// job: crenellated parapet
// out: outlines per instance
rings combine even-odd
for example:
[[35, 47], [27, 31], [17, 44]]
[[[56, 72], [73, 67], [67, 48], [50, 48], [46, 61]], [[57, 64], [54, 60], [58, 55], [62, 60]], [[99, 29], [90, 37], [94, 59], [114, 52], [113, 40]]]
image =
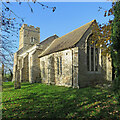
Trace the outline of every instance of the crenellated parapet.
[[23, 24], [20, 30], [21, 31], [24, 29], [32, 31], [40, 32], [40, 28], [38, 27], [35, 28], [35, 27], [31, 25]]
[[28, 49], [35, 44], [38, 44], [40, 41], [40, 28], [38, 27], [35, 28], [35, 27], [31, 25], [23, 24], [20, 30], [19, 46], [19, 50], [22, 49], [23, 51]]

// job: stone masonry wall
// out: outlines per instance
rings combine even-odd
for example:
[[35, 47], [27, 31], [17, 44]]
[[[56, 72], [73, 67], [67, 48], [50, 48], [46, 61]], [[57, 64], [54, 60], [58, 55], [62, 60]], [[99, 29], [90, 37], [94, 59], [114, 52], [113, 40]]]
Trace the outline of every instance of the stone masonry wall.
[[98, 51], [99, 60], [98, 71], [88, 71], [87, 66], [87, 41], [89, 37], [91, 34], [91, 29], [90, 29], [87, 31], [86, 32], [82, 38], [77, 44], [76, 46], [79, 48], [79, 54], [78, 52], [79, 59], [78, 57], [79, 63], [79, 70], [78, 68], [79, 74], [78, 73], [79, 77], [78, 75], [79, 82], [79, 86], [82, 87], [84, 87], [96, 84], [97, 83], [98, 83], [102, 82], [106, 80], [106, 63], [107, 65], [106, 60], [102, 67], [101, 62], [102, 62], [101, 55], [102, 57], [101, 52], [100, 48]]
[[39, 55], [41, 51], [37, 50], [36, 50], [32, 56], [32, 58], [33, 64], [31, 69], [32, 69], [31, 73], [32, 71], [32, 78], [33, 80], [31, 81], [36, 82], [41, 82], [40, 79], [40, 69], [39, 65], [40, 67], [40, 62], [38, 56]]
[[28, 58], [29, 60], [28, 55], [28, 54], [24, 57], [23, 66], [23, 73], [22, 71], [23, 77], [23, 82], [28, 82], [29, 80], [29, 65]]
[[[65, 86], [72, 86], [72, 50], [70, 49], [66, 50], [60, 52], [56, 52], [54, 55], [55, 59], [55, 79], [56, 85]], [[58, 72], [58, 68], [57, 65], [58, 67], [57, 63], [58, 65], [57, 61], [58, 63], [57, 59], [59, 59], [59, 67], [60, 69], [60, 56], [62, 59], [62, 71], [59, 69], [59, 75]]]
[[78, 48], [74, 48], [70, 49], [58, 52], [45, 56], [41, 58], [40, 59], [40, 67], [41, 73], [42, 83], [53, 84], [60, 86], [66, 86], [70, 87], [71, 86], [78, 87]]
[[112, 59], [111, 58], [107, 53], [106, 58], [106, 78], [108, 81], [112, 81]]
[[[23, 50], [26, 50], [35, 44], [39, 43], [40, 41], [40, 28], [36, 27], [38, 28], [33, 28], [35, 27], [30, 25], [29, 27], [27, 24], [23, 24], [23, 25], [20, 30], [20, 34], [19, 45], [19, 50], [24, 47], [25, 49]], [[32, 38], [30, 37], [34, 37], [34, 41], [32, 44], [30, 40]]]
[[79, 57], [78, 54], [79, 50], [78, 52], [78, 47], [76, 47], [72, 49], [72, 55], [73, 53], [72, 58], [73, 58], [72, 61], [72, 67], [73, 73], [72, 71], [73, 76], [72, 79], [73, 83], [72, 81], [73, 85], [72, 86], [76, 88], [79, 88], [79, 84], [78, 77], [79, 73], [78, 72], [79, 65], [78, 61], [79, 63], [78, 58]]

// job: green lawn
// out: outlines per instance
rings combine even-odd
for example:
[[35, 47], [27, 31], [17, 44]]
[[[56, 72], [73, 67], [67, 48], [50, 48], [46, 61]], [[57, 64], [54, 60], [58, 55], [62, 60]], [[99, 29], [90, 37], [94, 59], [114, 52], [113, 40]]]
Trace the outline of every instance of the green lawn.
[[65, 87], [61, 87], [50, 85], [41, 84], [37, 83], [33, 84], [27, 83], [22, 83], [22, 88], [20, 89], [15, 90], [13, 86], [14, 86], [13, 83], [9, 82], [4, 82], [3, 85], [3, 92], [2, 97], [3, 109], [2, 114], [4, 119], [11, 118], [16, 118], [14, 119], [23, 118], [32, 118], [36, 119], [43, 118], [72, 118], [77, 119], [88, 118], [94, 118], [107, 120], [111, 120], [111, 119], [115, 120], [120, 119], [119, 110], [120, 110], [120, 106], [117, 105], [117, 102], [113, 94], [107, 90], [103, 89], [94, 88], [90, 87], [78, 89], [69, 88]]

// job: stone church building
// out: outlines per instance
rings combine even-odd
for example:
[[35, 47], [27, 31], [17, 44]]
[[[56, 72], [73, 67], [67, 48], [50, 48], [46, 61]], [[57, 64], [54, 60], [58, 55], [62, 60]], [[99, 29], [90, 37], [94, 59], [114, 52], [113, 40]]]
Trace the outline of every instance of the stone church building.
[[111, 61], [109, 60], [107, 55], [102, 57], [101, 53], [101, 49], [100, 48], [96, 48], [95, 44], [91, 45], [89, 42], [91, 38], [92, 34], [92, 28], [93, 24], [96, 24], [96, 20], [94, 20], [84, 25], [61, 37], [59, 37], [56, 35], [51, 36], [44, 40], [45, 41], [40, 42], [40, 28], [34, 28], [34, 26], [23, 24], [23, 25], [20, 30], [19, 46], [19, 50], [14, 54], [13, 79], [13, 81], [18, 80], [21, 82], [28, 82], [32, 83], [37, 82], [56, 85], [61, 86], [75, 87], [80, 88], [78, 87], [83, 87], [102, 82], [105, 80], [112, 81], [112, 68]]

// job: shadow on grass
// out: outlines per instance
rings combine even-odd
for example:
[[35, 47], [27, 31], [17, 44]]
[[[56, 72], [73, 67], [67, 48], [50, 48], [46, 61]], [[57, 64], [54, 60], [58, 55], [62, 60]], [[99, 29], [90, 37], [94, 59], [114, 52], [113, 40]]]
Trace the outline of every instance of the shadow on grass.
[[[15, 90], [19, 90], [20, 89], [15, 89], [14, 86], [14, 81], [13, 83], [11, 82], [4, 82], [3, 87], [2, 87], [4, 91], [7, 91], [8, 88], [10, 93], [11, 92], [13, 91], [14, 93]], [[28, 89], [34, 87], [32, 86], [31, 85], [29, 82], [24, 82], [26, 83], [21, 83], [21, 89]]]
[[[8, 85], [3, 85], [3, 88], [11, 88], [15, 86], [13, 85], [6, 84]], [[3, 84], [5, 84], [4, 82]]]
[[[14, 82], [3, 82], [3, 88], [9, 88], [14, 87]], [[25, 86], [32, 85], [28, 82], [23, 83], [20, 85]]]
[[[114, 114], [109, 114], [109, 112], [112, 113], [116, 106], [113, 104], [109, 104], [106, 102], [110, 101], [112, 96], [108, 97], [107, 96], [111, 93], [109, 93], [106, 91], [103, 92], [101, 89], [97, 89], [88, 87], [89, 88], [76, 89], [61, 87], [54, 86], [40, 85], [36, 84], [35, 87], [31, 86], [26, 87], [27, 90], [33, 88], [33, 90], [29, 91], [29, 95], [28, 93], [23, 93], [22, 96], [23, 94], [22, 98], [16, 98], [13, 100], [4, 101], [4, 104], [8, 104], [9, 106], [12, 102], [13, 105], [6, 110], [4, 108], [3, 113], [3, 117], [10, 118], [32, 118], [36, 119], [43, 118], [72, 118], [76, 119], [91, 118], [102, 119], [107, 118], [105, 119], [111, 118], [118, 119], [118, 115], [117, 114], [113, 115]], [[15, 112], [14, 113], [14, 114], [11, 113]]]

